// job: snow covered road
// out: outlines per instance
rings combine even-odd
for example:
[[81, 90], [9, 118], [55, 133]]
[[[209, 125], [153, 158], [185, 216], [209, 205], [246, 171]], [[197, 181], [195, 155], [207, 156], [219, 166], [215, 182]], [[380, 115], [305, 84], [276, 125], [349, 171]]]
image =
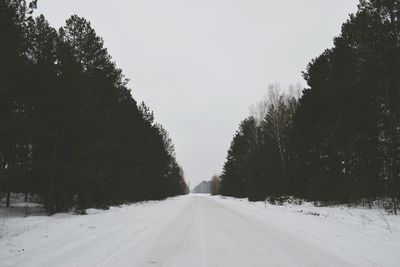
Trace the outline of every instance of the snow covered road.
[[[280, 207], [232, 199], [225, 199], [203, 195], [190, 195], [157, 202], [144, 203], [112, 208], [108, 211], [88, 210], [88, 216], [77, 216], [66, 214], [59, 214], [51, 217], [39, 216], [9, 218], [5, 220], [6, 227], [0, 240], [0, 266], [159, 266], [189, 267], [204, 266], [329, 266], [399, 266], [400, 237], [397, 217], [388, 221], [376, 222], [372, 211], [359, 216], [353, 211], [353, 215], [347, 215], [351, 210], [308, 208], [322, 212], [320, 216], [306, 215], [302, 206]], [[382, 227], [389, 222], [393, 226], [392, 233]]]

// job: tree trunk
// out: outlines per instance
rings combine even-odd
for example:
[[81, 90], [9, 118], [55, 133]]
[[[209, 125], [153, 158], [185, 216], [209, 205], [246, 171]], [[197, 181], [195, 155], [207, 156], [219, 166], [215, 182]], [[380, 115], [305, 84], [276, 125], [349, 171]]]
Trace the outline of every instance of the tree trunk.
[[6, 207], [9, 207], [10, 205], [10, 199], [11, 193], [9, 190], [7, 193], [6, 203]]

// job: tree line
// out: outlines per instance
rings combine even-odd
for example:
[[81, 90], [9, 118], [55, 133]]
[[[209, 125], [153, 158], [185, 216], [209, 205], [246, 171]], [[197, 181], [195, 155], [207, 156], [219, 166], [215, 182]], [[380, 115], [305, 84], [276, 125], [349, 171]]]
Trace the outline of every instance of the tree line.
[[276, 199], [283, 195], [292, 195], [314, 201], [325, 203], [357, 203], [364, 201], [370, 204], [377, 198], [387, 199], [387, 205], [395, 213], [399, 210], [400, 204], [400, 0], [360, 0], [357, 11], [342, 26], [341, 34], [334, 39], [334, 46], [311, 61], [303, 75], [308, 85], [300, 94], [279, 90], [279, 85], [271, 85], [266, 100], [261, 102], [250, 116], [241, 122], [239, 129], [234, 136], [224, 165], [220, 183], [220, 194], [238, 197], [247, 197], [252, 200]]
[[37, 1], [0, 0], [0, 194], [6, 193], [9, 202], [10, 192], [20, 192], [39, 195], [43, 200], [47, 213], [53, 213], [73, 208], [80, 212], [89, 207], [104, 207], [125, 202], [160, 199], [188, 192], [183, 172], [176, 160], [173, 144], [166, 130], [154, 121], [154, 115], [145, 104], [138, 105], [127, 87], [127, 80], [113, 61], [104, 45], [102, 38], [98, 36], [88, 20], [75, 15], [70, 17], [64, 26], [57, 30], [50, 26], [43, 15], [34, 18], [33, 13]]

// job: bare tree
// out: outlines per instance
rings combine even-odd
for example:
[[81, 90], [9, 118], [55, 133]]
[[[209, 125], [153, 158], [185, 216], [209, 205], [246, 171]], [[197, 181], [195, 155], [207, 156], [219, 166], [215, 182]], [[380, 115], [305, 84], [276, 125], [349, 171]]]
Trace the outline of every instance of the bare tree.
[[211, 180], [211, 195], [219, 195], [220, 193], [220, 186], [221, 180], [219, 175], [214, 175]]
[[298, 102], [298, 98], [300, 95], [300, 85], [294, 86], [293, 85], [289, 87], [289, 93], [283, 92], [279, 84], [271, 84], [268, 88], [268, 94], [264, 102], [265, 104], [265, 110], [264, 125], [266, 132], [276, 143], [280, 157], [283, 173], [287, 183], [288, 182], [287, 167], [288, 158], [287, 151], [287, 140], [288, 130], [291, 126], [293, 116], [297, 108]]
[[268, 104], [267, 97], [264, 97], [264, 99], [255, 104], [252, 104], [249, 109], [250, 111], [250, 116], [254, 118], [257, 126], [260, 126], [264, 120], [266, 115]]

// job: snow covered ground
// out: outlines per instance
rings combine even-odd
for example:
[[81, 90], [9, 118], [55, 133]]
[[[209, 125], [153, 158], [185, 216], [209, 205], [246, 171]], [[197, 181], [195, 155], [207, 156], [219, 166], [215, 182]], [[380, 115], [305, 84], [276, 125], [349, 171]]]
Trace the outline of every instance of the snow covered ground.
[[0, 213], [0, 266], [156, 266], [192, 267], [201, 266], [347, 266], [400, 266], [400, 216], [389, 216], [377, 209], [348, 208], [342, 207], [315, 207], [310, 204], [275, 206], [260, 202], [252, 204], [245, 200], [198, 195], [189, 195], [156, 202], [141, 203], [112, 208], [106, 211], [90, 209], [87, 215], [56, 214], [50, 217], [35, 214], [27, 217], [20, 213], [9, 213], [2, 209]]

